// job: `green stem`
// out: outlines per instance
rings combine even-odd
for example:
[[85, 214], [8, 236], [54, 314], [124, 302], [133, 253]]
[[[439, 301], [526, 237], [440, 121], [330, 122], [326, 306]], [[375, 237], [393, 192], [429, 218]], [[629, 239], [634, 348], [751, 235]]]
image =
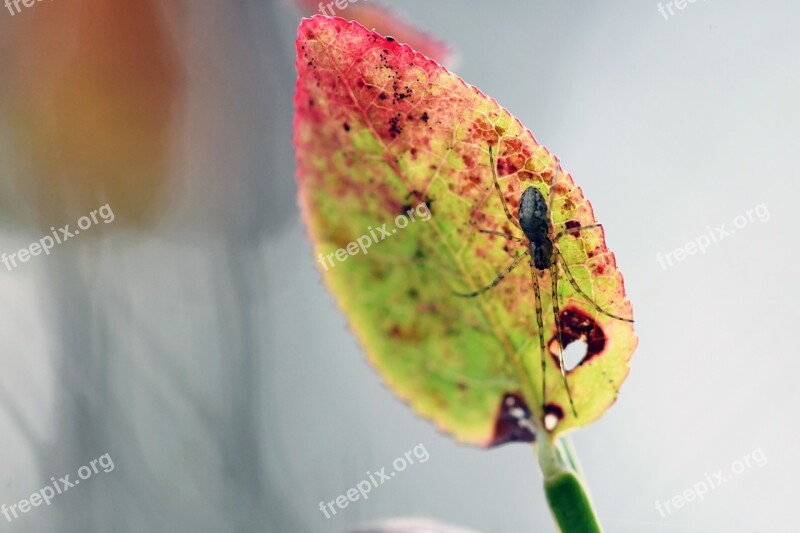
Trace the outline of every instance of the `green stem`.
[[554, 518], [562, 533], [602, 533], [602, 529], [594, 511], [588, 491], [584, 486], [577, 454], [569, 441], [554, 441], [547, 431], [538, 431], [537, 436], [537, 449], [539, 463], [544, 475], [544, 484], [547, 500]]

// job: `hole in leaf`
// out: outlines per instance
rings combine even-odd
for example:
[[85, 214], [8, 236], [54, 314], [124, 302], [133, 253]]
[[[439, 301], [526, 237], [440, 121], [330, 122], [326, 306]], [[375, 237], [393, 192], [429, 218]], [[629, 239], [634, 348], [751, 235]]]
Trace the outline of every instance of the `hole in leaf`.
[[584, 339], [579, 339], [568, 344], [565, 348], [562, 355], [566, 371], [570, 371], [577, 367], [584, 359], [588, 352], [588, 345]]
[[[566, 346], [565, 351], [565, 369], [569, 371], [580, 365], [585, 364], [594, 357], [602, 354], [606, 344], [606, 337], [600, 326], [589, 316], [577, 309], [568, 309], [561, 312], [561, 339]], [[555, 364], [559, 366], [558, 353], [558, 345], [555, 335], [550, 341], [548, 348]], [[574, 356], [572, 350], [576, 351]]]
[[543, 422], [544, 426], [547, 431], [552, 432], [564, 417], [564, 413], [562, 408], [555, 404], [551, 403], [546, 405], [544, 409]]

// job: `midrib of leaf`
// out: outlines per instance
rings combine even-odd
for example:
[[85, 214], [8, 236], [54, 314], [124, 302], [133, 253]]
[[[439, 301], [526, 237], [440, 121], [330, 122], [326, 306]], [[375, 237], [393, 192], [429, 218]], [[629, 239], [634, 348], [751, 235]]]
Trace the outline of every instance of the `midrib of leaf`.
[[[523, 395], [530, 406], [538, 405], [539, 401], [532, 389], [532, 381], [519, 357], [519, 351], [513, 348], [509, 336], [492, 312], [484, 299], [478, 299], [481, 312], [489, 323], [492, 332], [504, 351], [507, 359], [511, 361], [522, 389]], [[333, 58], [328, 52], [329, 43], [324, 49], [324, 53], [335, 70], [347, 92], [352, 103], [361, 115], [365, 124], [381, 147], [384, 153], [384, 159], [408, 193], [416, 198], [418, 202], [424, 202], [417, 191], [413, 189], [397, 164], [388, 147], [380, 136], [370, 120], [366, 111], [358, 102], [353, 91], [342, 70]], [[434, 216], [427, 223], [434, 222], [433, 226], [440, 243], [443, 243], [448, 257], [457, 268], [462, 277], [469, 280], [472, 288], [477, 286], [474, 279], [469, 275], [468, 271], [458, 256], [443, 236], [443, 232]], [[539, 431], [541, 431], [539, 419], [535, 416], [533, 421]]]

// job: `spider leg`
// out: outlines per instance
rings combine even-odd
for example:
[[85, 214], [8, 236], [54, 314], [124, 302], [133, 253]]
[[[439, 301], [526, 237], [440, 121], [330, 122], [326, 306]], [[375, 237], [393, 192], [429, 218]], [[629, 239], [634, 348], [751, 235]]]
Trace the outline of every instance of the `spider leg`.
[[574, 232], [580, 232], [587, 229], [598, 228], [602, 227], [602, 224], [598, 223], [597, 224], [593, 224], [570, 229], [565, 229], [559, 232], [553, 241], [557, 241], [565, 235], [570, 234]]
[[557, 335], [558, 353], [558, 360], [563, 382], [565, 387], [574, 416], [577, 418], [578, 416], [573, 400], [570, 387], [567, 381], [563, 352], [564, 345], [562, 339], [560, 323], [559, 294], [558, 296], [558, 270], [557, 266], [554, 262], [549, 268], [551, 279], [551, 298]]
[[495, 161], [491, 145], [489, 145], [489, 149], [490, 165], [492, 173], [494, 185], [503, 207], [505, 213], [508, 219], [516, 226], [520, 229], [522, 229], [519, 223], [512, 215], [506, 203], [505, 198], [500, 187], [497, 176], [495, 165]]
[[513, 261], [492, 281], [492, 283], [476, 291], [469, 293], [464, 293], [454, 292], [455, 295], [461, 297], [469, 298], [477, 296], [495, 287], [515, 268], [522, 259], [528, 256], [529, 252], [525, 250], [525, 252], [515, 257]]
[[542, 406], [546, 405], [546, 366], [545, 351], [543, 318], [543, 314], [540, 290], [538, 273], [531, 261], [530, 266], [531, 278], [534, 291], [536, 319], [538, 327], [538, 335], [540, 348], [541, 360], [542, 386]]
[[476, 226], [475, 217], [478, 212], [484, 205], [490, 196], [492, 195], [493, 185], [489, 185], [485, 190], [483, 196], [477, 199], [476, 200], [470, 212], [470, 219], [469, 221], [470, 225]]
[[582, 290], [573, 276], [563, 256], [557, 248], [553, 248], [561, 264], [565, 274], [575, 291], [589, 303], [594, 306], [597, 311], [611, 318], [627, 322], [634, 323], [633, 319], [626, 318], [615, 315], [605, 310], [600, 306]]
[[478, 231], [481, 233], [498, 236], [503, 237], [509, 240], [517, 241], [518, 242], [525, 243], [526, 241], [525, 239], [497, 231], [487, 230], [482, 229]]
[[555, 160], [555, 167], [553, 180], [549, 192], [548, 213], [552, 213], [552, 209], [554, 198], [555, 196], [553, 192], [556, 186], [558, 178], [560, 175], [561, 165], [560, 167], [560, 162], [557, 156], [553, 156]]

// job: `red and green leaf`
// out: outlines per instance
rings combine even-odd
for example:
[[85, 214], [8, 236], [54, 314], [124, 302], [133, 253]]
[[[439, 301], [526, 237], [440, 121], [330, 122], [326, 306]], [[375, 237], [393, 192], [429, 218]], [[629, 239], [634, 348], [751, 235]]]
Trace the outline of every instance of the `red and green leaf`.
[[[489, 147], [495, 151], [501, 188], [513, 214], [526, 187], [537, 187], [547, 199], [558, 168], [556, 160], [519, 121], [490, 98], [413, 49], [343, 19], [318, 16], [304, 20], [298, 29], [295, 139], [301, 206], [324, 278], [372, 362], [392, 390], [419, 414], [463, 442], [489, 446], [513, 440], [532, 441], [534, 427], [543, 432], [545, 413], [558, 416], [553, 435], [584, 426], [600, 417], [615, 400], [637, 342], [632, 325], [600, 314], [563, 279], [559, 284], [563, 341], [584, 339], [590, 348], [585, 359], [567, 375], [578, 415], [571, 412], [555, 354], [547, 354], [545, 399], [542, 395], [541, 358], [529, 266], [523, 264], [492, 290], [472, 300], [456, 297], [453, 291], [471, 291], [486, 285], [523, 249], [520, 243], [478, 232], [478, 228], [522, 235], [507, 219], [492, 184]], [[632, 312], [613, 253], [607, 249], [602, 228], [563, 236], [558, 245], [581, 289], [609, 312], [630, 318]], [[554, 191], [552, 222], [557, 229], [596, 223], [592, 208], [568, 173], [559, 173]], [[549, 274], [543, 274], [544, 333], [549, 351], [557, 350]], [[333, 254], [385, 224], [389, 235], [339, 262]], [[398, 229], [395, 222], [412, 208], [424, 213], [427, 205], [433, 216]], [[530, 420], [520, 420], [520, 413], [530, 414]]]

